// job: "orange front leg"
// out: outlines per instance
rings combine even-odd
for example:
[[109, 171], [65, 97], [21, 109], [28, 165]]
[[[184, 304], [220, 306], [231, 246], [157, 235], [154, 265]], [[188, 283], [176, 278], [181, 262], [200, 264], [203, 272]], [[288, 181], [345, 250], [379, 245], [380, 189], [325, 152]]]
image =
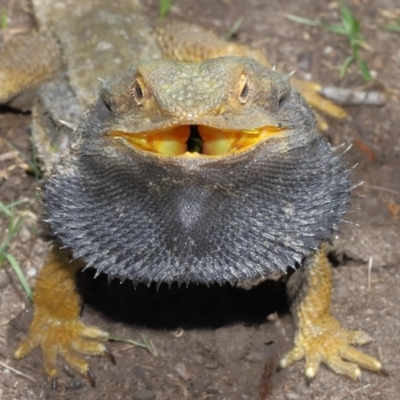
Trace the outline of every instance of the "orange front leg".
[[38, 276], [34, 294], [34, 317], [29, 329], [29, 336], [17, 348], [14, 355], [19, 360], [27, 355], [35, 348], [39, 346], [43, 354], [44, 369], [55, 387], [57, 382], [57, 373], [56, 360], [58, 355], [62, 356], [71, 367], [80, 373], [87, 376], [92, 385], [94, 385], [94, 377], [86, 360], [79, 355], [107, 355], [114, 359], [103, 344], [109, 337], [108, 333], [92, 326], [87, 326], [80, 321], [81, 299], [76, 289], [75, 274], [83, 268], [82, 261], [71, 261], [71, 252], [67, 250], [61, 250], [57, 243], [53, 248], [46, 263]]
[[305, 359], [305, 374], [308, 381], [316, 376], [321, 363], [325, 364], [336, 373], [346, 375], [354, 379], [359, 379], [361, 375], [361, 367], [379, 373], [386, 374], [381, 362], [375, 358], [351, 346], [368, 343], [371, 339], [367, 333], [359, 330], [349, 330], [345, 328], [330, 313], [331, 291], [331, 267], [323, 249], [307, 257], [300, 270], [291, 277], [288, 283], [288, 292], [291, 309], [296, 327], [295, 346], [280, 361], [280, 367], [285, 368], [294, 362], [303, 358]]

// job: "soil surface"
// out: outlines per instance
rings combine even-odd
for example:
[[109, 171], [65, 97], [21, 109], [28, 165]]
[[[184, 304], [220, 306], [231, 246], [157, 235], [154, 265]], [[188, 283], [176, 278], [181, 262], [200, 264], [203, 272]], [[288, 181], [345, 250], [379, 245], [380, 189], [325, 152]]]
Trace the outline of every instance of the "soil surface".
[[[361, 226], [344, 226], [345, 234], [333, 239], [334, 285], [332, 312], [347, 327], [364, 329], [375, 339], [362, 349], [381, 359], [391, 376], [385, 377], [364, 371], [360, 383], [341, 377], [322, 367], [314, 381], [307, 386], [304, 376], [304, 362], [300, 361], [286, 370], [275, 372], [280, 356], [293, 345], [293, 328], [285, 300], [284, 285], [278, 281], [267, 281], [247, 291], [240, 288], [191, 286], [173, 290], [140, 287], [135, 292], [130, 284], [108, 283], [102, 279], [92, 280], [90, 274], [82, 275], [80, 285], [85, 291], [84, 321], [109, 331], [113, 336], [142, 341], [142, 335], [154, 344], [158, 356], [127, 343], [110, 342], [109, 346], [117, 361], [116, 367], [103, 358], [89, 360], [98, 383], [94, 390], [83, 378], [59, 363], [61, 371], [58, 388], [52, 391], [44, 374], [39, 350], [20, 362], [13, 359], [13, 350], [26, 333], [32, 316], [32, 307], [10, 265], [4, 262], [0, 272], [0, 399], [130, 399], [135, 400], [202, 399], [216, 400], [257, 399], [301, 400], [310, 399], [398, 399], [400, 391], [400, 199], [400, 33], [389, 32], [382, 27], [390, 21], [390, 12], [399, 12], [398, 0], [347, 0], [348, 5], [359, 19], [363, 35], [370, 48], [362, 53], [378, 82], [365, 89], [386, 91], [386, 101], [383, 107], [361, 106], [346, 107], [350, 117], [345, 121], [330, 120], [326, 138], [335, 145], [354, 143], [346, 158], [350, 164], [359, 163], [352, 176], [355, 182], [361, 180], [366, 183], [355, 190], [354, 204], [361, 208], [350, 213], [347, 219]], [[297, 70], [296, 76], [328, 85], [356, 89], [364, 85], [356, 66], [351, 66], [345, 79], [338, 79], [340, 66], [349, 54], [349, 46], [344, 38], [318, 28], [297, 24], [281, 17], [285, 13], [338, 22], [340, 15], [337, 2], [258, 0], [218, 0], [195, 2], [188, 0], [176, 0], [168, 16], [210, 27], [223, 36], [241, 17], [243, 21], [233, 40], [264, 49], [280, 71]], [[29, 133], [30, 114], [3, 108], [0, 114], [0, 200], [6, 204], [18, 200], [25, 200], [13, 210], [15, 216], [25, 215], [22, 226], [7, 250], [16, 257], [31, 285], [44, 260], [48, 244], [40, 235], [40, 201], [35, 189], [44, 183], [32, 173], [32, 152]], [[30, 27], [31, 13], [25, 2], [0, 0], [0, 12], [9, 16], [9, 24], [3, 26], [1, 44], [7, 37]], [[9, 217], [0, 211], [0, 241], [8, 234]], [[158, 2], [149, 0], [144, 3], [149, 14], [156, 17]]]

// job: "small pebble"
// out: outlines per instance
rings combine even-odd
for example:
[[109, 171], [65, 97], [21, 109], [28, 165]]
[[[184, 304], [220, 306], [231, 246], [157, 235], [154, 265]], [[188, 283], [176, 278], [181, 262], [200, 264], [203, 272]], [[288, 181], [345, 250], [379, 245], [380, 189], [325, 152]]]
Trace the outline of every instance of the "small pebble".
[[18, 235], [21, 242], [24, 243], [25, 243], [31, 240], [32, 236], [32, 235], [27, 226], [26, 225], [22, 225], [21, 227]]
[[270, 314], [267, 316], [267, 320], [271, 322], [275, 322], [279, 320], [279, 315], [276, 311], [275, 313]]
[[175, 370], [181, 378], [185, 381], [187, 381], [191, 379], [192, 377], [192, 373], [182, 361], [175, 366]]
[[255, 351], [250, 353], [245, 357], [246, 360], [251, 362], [255, 362], [255, 363], [263, 361], [265, 358], [265, 356], [259, 352]]
[[218, 363], [216, 362], [211, 362], [206, 364], [205, 363], [205, 367], [208, 369], [209, 369], [213, 370], [218, 368]]
[[285, 392], [285, 399], [288, 400], [306, 400], [308, 399], [304, 396], [294, 392]]
[[203, 356], [195, 353], [190, 356], [191, 359], [195, 364], [202, 365], [205, 363], [205, 360]]
[[73, 379], [70, 383], [68, 387], [66, 387], [70, 390], [79, 390], [85, 387], [86, 387], [86, 383], [79, 379]]
[[132, 399], [133, 400], [154, 400], [155, 398], [155, 397], [154, 393], [148, 390], [144, 389], [140, 390], [140, 388], [134, 395]]

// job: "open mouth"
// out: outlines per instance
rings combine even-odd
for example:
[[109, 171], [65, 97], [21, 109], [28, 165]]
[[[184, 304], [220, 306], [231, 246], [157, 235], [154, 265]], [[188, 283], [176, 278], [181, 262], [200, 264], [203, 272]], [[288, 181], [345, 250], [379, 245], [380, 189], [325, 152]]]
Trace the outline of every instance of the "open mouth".
[[138, 149], [168, 156], [194, 156], [198, 155], [213, 156], [219, 156], [226, 155], [243, 151], [271, 137], [277, 136], [282, 133], [283, 128], [271, 126], [241, 131], [228, 130], [224, 130], [202, 125], [180, 125], [161, 131], [147, 132], [138, 134], [119, 131], [112, 131], [109, 136], [123, 138]]

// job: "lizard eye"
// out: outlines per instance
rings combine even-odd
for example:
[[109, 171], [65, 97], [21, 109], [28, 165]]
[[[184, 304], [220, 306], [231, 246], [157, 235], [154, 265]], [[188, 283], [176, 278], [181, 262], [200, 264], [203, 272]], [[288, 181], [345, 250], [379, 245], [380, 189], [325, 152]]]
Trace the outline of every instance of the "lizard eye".
[[239, 85], [240, 94], [239, 95], [239, 100], [243, 105], [248, 99], [250, 90], [247, 82], [247, 78], [245, 74], [242, 74], [240, 78]]
[[144, 97], [144, 92], [142, 88], [141, 83], [137, 80], [136, 79], [134, 86], [133, 84], [132, 93], [133, 99], [134, 99], [137, 105], [141, 105], [143, 103]]

